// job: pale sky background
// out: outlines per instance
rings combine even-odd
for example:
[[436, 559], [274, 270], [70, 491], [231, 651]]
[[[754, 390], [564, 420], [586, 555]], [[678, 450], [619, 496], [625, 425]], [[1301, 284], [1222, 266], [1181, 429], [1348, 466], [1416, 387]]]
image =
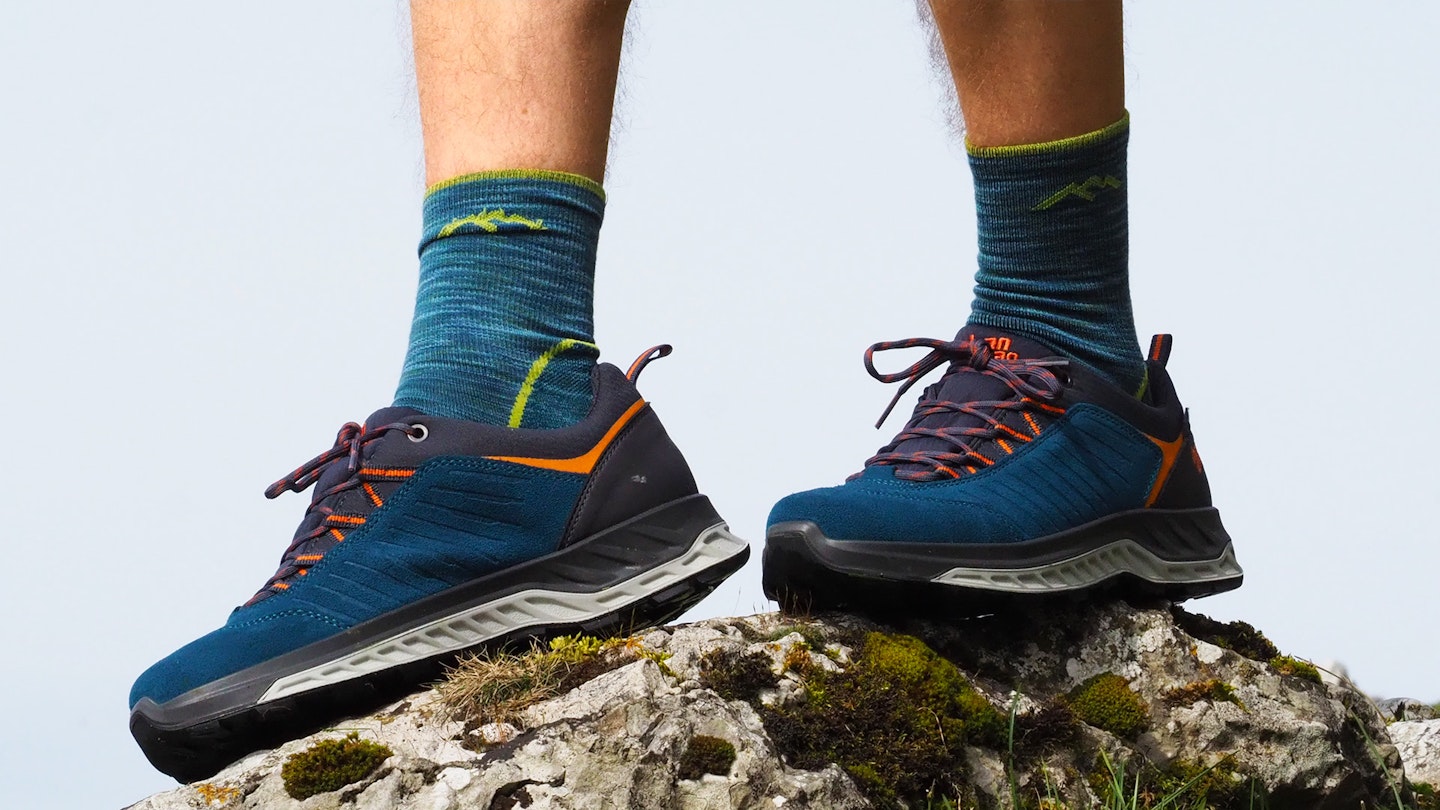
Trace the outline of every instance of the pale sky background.
[[[409, 332], [423, 178], [404, 7], [395, 2], [7, 3], [0, 10], [0, 380], [8, 453], [0, 473], [5, 582], [0, 592], [0, 808], [116, 808], [174, 784], [145, 761], [126, 730], [128, 687], [148, 664], [217, 625], [272, 572], [307, 499], [263, 500], [263, 487], [330, 445], [338, 425], [390, 402]], [[1140, 333], [1175, 332], [1172, 368], [1248, 581], [1243, 589], [1190, 607], [1259, 626], [1288, 653], [1342, 663], [1369, 692], [1440, 700], [1440, 650], [1435, 633], [1437, 424], [1429, 408], [1440, 392], [1429, 356], [1437, 340], [1436, 213], [1440, 3], [1131, 3], [1128, 30], [1133, 286]], [[869, 427], [893, 392], [865, 375], [860, 352], [873, 340], [951, 335], [967, 315], [975, 253], [970, 179], [909, 1], [641, 2], [636, 6], [599, 268], [598, 335], [606, 360], [623, 365], [649, 344], [673, 342], [675, 355], [648, 368], [642, 384], [732, 528], [757, 544], [751, 563], [690, 616], [763, 611], [758, 554], [768, 507], [786, 492], [841, 481], [904, 422]]]

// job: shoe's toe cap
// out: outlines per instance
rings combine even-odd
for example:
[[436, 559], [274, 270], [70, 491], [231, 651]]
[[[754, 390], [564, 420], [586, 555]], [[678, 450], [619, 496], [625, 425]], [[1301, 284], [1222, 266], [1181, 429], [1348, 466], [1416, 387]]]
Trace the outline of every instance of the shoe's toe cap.
[[940, 543], [991, 543], [1012, 542], [1024, 538], [1020, 529], [998, 509], [980, 501], [959, 495], [953, 487], [912, 484], [908, 482], [858, 479], [839, 486], [805, 491], [788, 496], [775, 505], [768, 518], [768, 526], [791, 521], [806, 521], [816, 524], [827, 538], [840, 540]]
[[225, 626], [195, 640], [153, 665], [139, 676], [131, 690], [129, 704], [132, 710], [145, 697], [160, 705], [191, 690], [332, 635], [344, 628], [327, 617], [301, 610], [290, 610], [248, 620], [234, 618]]

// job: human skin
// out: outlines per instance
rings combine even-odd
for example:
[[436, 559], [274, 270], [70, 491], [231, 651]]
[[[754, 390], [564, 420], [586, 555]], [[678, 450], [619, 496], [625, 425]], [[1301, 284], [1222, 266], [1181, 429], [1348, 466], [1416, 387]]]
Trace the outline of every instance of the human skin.
[[1042, 143], [1096, 131], [1118, 121], [1124, 113], [1124, 82], [1122, 0], [928, 0], [960, 101], [967, 142], [977, 147]]
[[604, 175], [628, 0], [411, 0], [411, 16], [427, 185], [474, 172], [515, 169], [559, 170], [601, 181]]
[[[628, 0], [411, 0], [411, 15], [428, 184], [468, 173], [509, 169], [540, 169], [570, 172], [603, 181]], [[1038, 143], [1098, 130], [1120, 119], [1124, 111], [1122, 0], [928, 0], [960, 101], [968, 143], [978, 147]]]

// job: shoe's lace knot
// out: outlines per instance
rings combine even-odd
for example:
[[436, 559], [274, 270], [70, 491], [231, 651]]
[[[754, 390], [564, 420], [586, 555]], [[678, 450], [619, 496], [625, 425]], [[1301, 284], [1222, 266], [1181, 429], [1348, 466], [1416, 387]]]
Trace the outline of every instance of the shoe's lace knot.
[[[939, 366], [950, 364], [945, 376], [925, 390], [903, 432], [864, 465], [921, 466], [925, 472], [904, 475], [908, 478], [958, 477], [957, 469], [980, 463], [988, 467], [994, 461], [977, 451], [977, 442], [998, 438], [1008, 453], [1013, 442], [1028, 442], [1039, 434], [1039, 422], [1026, 417], [1026, 431], [1021, 432], [1002, 423], [1003, 411], [1042, 411], [1052, 415], [1064, 412], [1054, 404], [1060, 398], [1064, 385], [1061, 378], [1069, 361], [1056, 357], [1034, 360], [997, 353], [986, 341], [974, 338], [948, 341], [926, 338], [876, 342], [865, 351], [866, 370], [881, 383], [902, 383], [875, 425], [881, 427], [903, 395], [915, 384]], [[1012, 395], [1005, 399], [954, 401], [942, 398], [946, 382], [953, 374], [979, 374], [1002, 380]], [[927, 347], [931, 352], [899, 372], [887, 373], [877, 370], [873, 357], [881, 351]], [[904, 443], [913, 439], [938, 440], [927, 442], [927, 449], [916, 452], [894, 452]], [[963, 424], [948, 425], [930, 418], [943, 414]]]
[[[423, 429], [403, 422], [395, 422], [367, 430], [364, 426], [354, 422], [348, 422], [340, 428], [333, 446], [266, 488], [264, 497], [273, 499], [287, 491], [301, 492], [317, 482], [330, 464], [342, 458], [347, 458], [347, 471], [353, 475], [360, 470], [364, 446], [392, 430], [401, 430], [411, 437], [423, 436]], [[349, 480], [318, 495], [313, 499], [317, 503], [325, 497], [353, 482]]]

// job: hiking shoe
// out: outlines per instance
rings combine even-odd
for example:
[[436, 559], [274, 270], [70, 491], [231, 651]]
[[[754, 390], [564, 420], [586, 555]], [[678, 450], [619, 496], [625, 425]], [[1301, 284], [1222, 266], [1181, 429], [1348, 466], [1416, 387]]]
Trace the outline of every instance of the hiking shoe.
[[342, 428], [333, 447], [266, 490], [267, 497], [315, 486], [308, 510], [275, 575], [219, 629], [183, 647], [142, 674], [131, 691], [131, 731], [154, 766], [184, 783], [207, 777], [237, 758], [377, 707], [434, 678], [462, 650], [577, 632], [602, 636], [669, 621], [697, 602], [743, 564], [750, 554], [697, 489], [690, 469], [633, 383], [643, 366], [670, 349], [661, 345], [641, 356], [626, 374], [605, 363], [593, 371], [594, 405], [583, 422], [556, 430], [513, 429], [432, 417], [408, 408], [390, 407]]
[[[789, 608], [812, 609], [852, 606], [887, 612], [926, 609], [985, 612], [1048, 595], [1118, 588], [1125, 594], [1181, 600], [1238, 588], [1243, 576], [1217, 510], [1187, 420], [1165, 368], [1173, 341], [1167, 334], [1154, 337], [1147, 361], [1147, 384], [1138, 398], [1092, 370], [1031, 340], [985, 327], [967, 326], [954, 341], [923, 339], [876, 343], [866, 353], [866, 368], [881, 382], [903, 382], [886, 415], [907, 389], [932, 370], [949, 363], [943, 378], [925, 389], [906, 428], [842, 485], [797, 493], [779, 501], [769, 516], [762, 583], [767, 596]], [[924, 358], [897, 374], [880, 373], [872, 363], [875, 352], [918, 347], [932, 350]]]

